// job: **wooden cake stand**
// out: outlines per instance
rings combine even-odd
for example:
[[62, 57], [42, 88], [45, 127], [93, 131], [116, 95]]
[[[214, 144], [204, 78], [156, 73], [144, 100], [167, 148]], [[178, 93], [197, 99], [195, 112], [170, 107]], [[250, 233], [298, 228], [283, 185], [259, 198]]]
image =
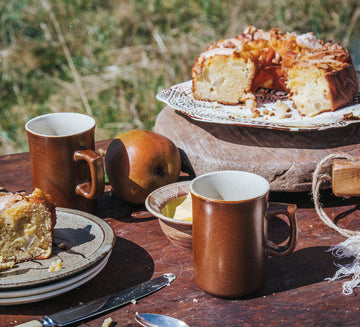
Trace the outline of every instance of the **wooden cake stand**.
[[317, 131], [294, 132], [248, 127], [201, 122], [193, 120], [169, 107], [165, 107], [158, 116], [155, 125], [155, 131], [164, 135], [173, 141], [182, 153], [184, 171], [190, 170], [196, 175], [218, 170], [244, 170], [261, 175], [270, 182], [272, 191], [296, 192], [310, 191], [313, 173], [318, 163], [329, 154], [344, 152], [348, 154], [356, 156], [360, 155], [360, 124], [356, 123], [346, 127]]

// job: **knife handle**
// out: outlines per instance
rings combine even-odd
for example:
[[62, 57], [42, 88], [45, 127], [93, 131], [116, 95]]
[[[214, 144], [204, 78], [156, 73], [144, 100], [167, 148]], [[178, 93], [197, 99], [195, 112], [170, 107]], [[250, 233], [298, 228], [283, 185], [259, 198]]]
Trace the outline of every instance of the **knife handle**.
[[43, 327], [43, 324], [38, 320], [33, 320], [16, 326], [14, 327]]

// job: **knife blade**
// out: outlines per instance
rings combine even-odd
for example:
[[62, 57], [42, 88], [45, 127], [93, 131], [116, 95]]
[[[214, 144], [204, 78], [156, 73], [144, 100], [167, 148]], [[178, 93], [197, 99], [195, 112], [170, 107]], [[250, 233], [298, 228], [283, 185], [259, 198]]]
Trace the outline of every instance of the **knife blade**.
[[78, 305], [51, 315], [45, 316], [39, 320], [33, 320], [19, 325], [16, 327], [32, 327], [55, 326], [59, 327], [66, 326], [100, 314], [121, 306], [146, 296], [155, 292], [170, 284], [176, 277], [173, 273], [168, 273], [143, 283], [121, 291], [100, 298], [87, 303], [81, 304]]

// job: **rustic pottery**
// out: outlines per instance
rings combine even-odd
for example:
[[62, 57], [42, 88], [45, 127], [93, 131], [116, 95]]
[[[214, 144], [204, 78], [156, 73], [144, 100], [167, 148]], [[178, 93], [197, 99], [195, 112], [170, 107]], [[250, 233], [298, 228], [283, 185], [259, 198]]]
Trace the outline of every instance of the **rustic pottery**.
[[[296, 206], [276, 203], [268, 203], [268, 195], [270, 186], [266, 179], [256, 174], [240, 171], [218, 171], [199, 176], [192, 181], [190, 188], [192, 199], [193, 223], [193, 244], [194, 278], [197, 285], [206, 292], [218, 297], [233, 298], [243, 296], [255, 291], [263, 284], [266, 274], [266, 257], [270, 255], [275, 256], [285, 256], [294, 250], [297, 239]], [[287, 216], [290, 224], [290, 233], [288, 241], [284, 246], [277, 246], [267, 239], [267, 221], [279, 214]]]
[[84, 114], [65, 112], [63, 113], [54, 113], [36, 117], [27, 122], [25, 126], [28, 136], [30, 155], [32, 180], [33, 188], [39, 188], [51, 195], [57, 206], [92, 212], [96, 209], [96, 199], [104, 192], [104, 171], [102, 158], [94, 150], [94, 144], [95, 120], [91, 117]]

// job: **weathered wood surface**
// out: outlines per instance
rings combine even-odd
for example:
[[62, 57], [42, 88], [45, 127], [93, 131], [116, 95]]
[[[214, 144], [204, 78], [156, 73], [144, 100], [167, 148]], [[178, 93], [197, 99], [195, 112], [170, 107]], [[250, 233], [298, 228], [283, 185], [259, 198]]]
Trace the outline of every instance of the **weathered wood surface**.
[[181, 114], [169, 107], [165, 107], [158, 116], [155, 125], [155, 131], [167, 136], [182, 150], [188, 166], [198, 175], [212, 171], [227, 169], [243, 170], [256, 173], [267, 179], [271, 184], [271, 189], [275, 191], [297, 192], [302, 191], [307, 191], [311, 189], [312, 175], [318, 163], [329, 154], [344, 152], [353, 155], [360, 155], [360, 123], [353, 124], [348, 127], [319, 131], [293, 132], [208, 123], [193, 120]]
[[[76, 289], [55, 298], [39, 302], [14, 306], [0, 306], [0, 326], [11, 326], [55, 312], [140, 283], [166, 272], [176, 273], [177, 278], [171, 285], [154, 294], [128, 305], [79, 324], [83, 326], [100, 327], [106, 317], [112, 317], [115, 326], [138, 326], [134, 319], [135, 312], [148, 312], [165, 314], [182, 319], [191, 326], [351, 326], [358, 325], [360, 313], [360, 296], [342, 296], [342, 281], [330, 282], [323, 280], [336, 272], [335, 262], [341, 262], [326, 251], [330, 246], [344, 240], [341, 236], [323, 224], [316, 215], [308, 192], [294, 193], [271, 192], [271, 200], [296, 203], [298, 207], [299, 241], [294, 253], [284, 258], [269, 258], [267, 280], [261, 289], [252, 295], [235, 300], [218, 299], [204, 293], [193, 283], [192, 252], [173, 246], [162, 233], [157, 220], [152, 218], [134, 218], [134, 213], [145, 209], [141, 206], [130, 206], [111, 196], [107, 193], [100, 199], [97, 215], [106, 220], [113, 228], [117, 236], [115, 247], [108, 263], [102, 272], [89, 282]], [[29, 193], [31, 189], [29, 159], [28, 154], [18, 154], [10, 156], [0, 157], [0, 185], [10, 190], [24, 189]], [[358, 197], [346, 201], [335, 197], [327, 190], [323, 190], [322, 201], [329, 215], [348, 228], [360, 228], [359, 220]], [[287, 225], [281, 220], [274, 219], [270, 236], [276, 242], [282, 241], [287, 233]], [[107, 143], [101, 143], [100, 146], [105, 147]]]

